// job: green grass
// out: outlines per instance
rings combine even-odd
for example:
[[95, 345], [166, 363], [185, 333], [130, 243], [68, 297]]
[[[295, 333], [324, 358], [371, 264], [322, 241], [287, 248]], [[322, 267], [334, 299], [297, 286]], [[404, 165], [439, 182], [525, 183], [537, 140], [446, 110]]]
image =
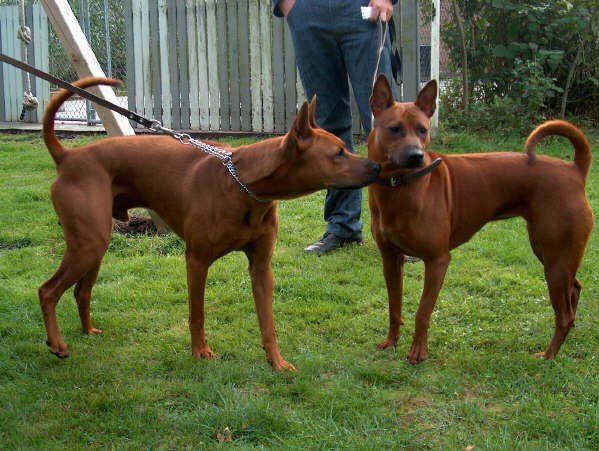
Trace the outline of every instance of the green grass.
[[[414, 327], [414, 314], [423, 283], [423, 263], [406, 266], [404, 316], [406, 323], [396, 350], [375, 351], [375, 344], [387, 335], [388, 312], [380, 258], [370, 233], [366, 190], [363, 209], [365, 244], [319, 258], [302, 254], [301, 248], [321, 235], [324, 192], [280, 204], [280, 232], [273, 263], [275, 276], [274, 311], [281, 353], [299, 369], [294, 373], [274, 374], [264, 358], [245, 259], [241, 253], [230, 254], [212, 266], [207, 284], [206, 323], [208, 342], [220, 358], [215, 361], [195, 360], [190, 356], [183, 243], [178, 238], [113, 236], [92, 297], [92, 319], [105, 332], [98, 336], [83, 336], [71, 288], [58, 304], [59, 323], [72, 355], [63, 361], [48, 353], [36, 288], [56, 270], [65, 247], [48, 194], [56, 170], [38, 135], [0, 135], [0, 448], [213, 448], [230, 430], [232, 441], [222, 446], [320, 448], [431, 448], [548, 449], [597, 448], [599, 444], [599, 262], [597, 233], [593, 233], [579, 276], [583, 285], [577, 322], [556, 359], [546, 362], [531, 356], [546, 347], [553, 331], [553, 316], [541, 267], [531, 251], [522, 219], [488, 224], [474, 239], [453, 252], [453, 258], [432, 320], [428, 361], [415, 367], [405, 363]], [[522, 149], [523, 140], [514, 138], [495, 142], [464, 134], [445, 134], [432, 146], [436, 151], [461, 152]], [[564, 141], [552, 140], [537, 151], [571, 159], [573, 150]], [[599, 165], [593, 167], [586, 192], [595, 211], [599, 205]], [[599, 156], [599, 138], [591, 134], [596, 162]], [[67, 146], [96, 139], [64, 140]]]

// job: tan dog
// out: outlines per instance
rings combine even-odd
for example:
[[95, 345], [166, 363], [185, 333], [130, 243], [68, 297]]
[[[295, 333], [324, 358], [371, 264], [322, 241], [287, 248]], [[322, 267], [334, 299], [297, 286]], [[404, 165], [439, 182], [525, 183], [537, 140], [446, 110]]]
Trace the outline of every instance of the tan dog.
[[[385, 348], [396, 345], [402, 320], [402, 286], [404, 255], [419, 256], [425, 263], [424, 288], [416, 316], [414, 338], [408, 357], [409, 362], [417, 363], [427, 358], [429, 322], [450, 260], [450, 250], [467, 241], [487, 222], [521, 215], [526, 220], [533, 251], [543, 264], [551, 302], [555, 312], [555, 333], [546, 351], [538, 354], [548, 359], [556, 355], [574, 321], [581, 285], [575, 276], [580, 265], [593, 225], [593, 214], [585, 196], [585, 182], [591, 162], [590, 145], [580, 130], [565, 121], [551, 121], [540, 126], [530, 136], [526, 144], [527, 153], [504, 152], [463, 155], [444, 155], [426, 151], [429, 140], [429, 120], [436, 108], [437, 83], [431, 80], [420, 92], [414, 103], [395, 103], [387, 78], [379, 75], [371, 97], [371, 108], [374, 115], [374, 126], [368, 140], [368, 156], [381, 164], [381, 181], [369, 186], [369, 199], [372, 216], [372, 232], [381, 252], [389, 302], [390, 322], [388, 336], [378, 347]], [[537, 142], [547, 135], [560, 135], [570, 139], [575, 149], [574, 163], [544, 156], [535, 157], [534, 149]], [[431, 161], [438, 158], [442, 160], [439, 166], [427, 172]], [[407, 181], [418, 170], [422, 176]]]
[[[64, 232], [67, 248], [59, 269], [38, 291], [47, 331], [47, 343], [52, 353], [60, 357], [68, 356], [67, 346], [59, 331], [55, 310], [56, 304], [65, 290], [76, 283], [75, 296], [84, 333], [98, 333], [90, 318], [91, 292], [110, 238], [111, 218], [126, 220], [129, 207], [148, 207], [157, 212], [175, 232], [185, 240], [189, 299], [189, 321], [192, 355], [212, 359], [215, 355], [206, 342], [204, 331], [204, 292], [208, 268], [215, 260], [232, 251], [243, 250], [247, 255], [257, 313], [267, 359], [276, 370], [295, 368], [281, 357], [276, 341], [272, 310], [273, 276], [270, 264], [278, 228], [277, 199], [295, 198], [324, 188], [359, 188], [375, 180], [381, 167], [370, 160], [350, 154], [341, 140], [314, 124], [315, 100], [302, 106], [290, 131], [284, 136], [233, 149], [232, 159], [241, 179], [258, 197], [269, 200], [263, 203], [251, 198], [231, 176], [218, 159], [168, 136], [147, 136], [107, 138], [76, 149], [65, 149], [57, 139], [54, 130], [54, 116], [59, 107], [72, 94], [63, 90], [50, 101], [43, 118], [43, 136], [49, 151], [56, 163], [58, 174], [51, 190], [51, 197]], [[100, 78], [87, 78], [76, 83], [83, 88], [100, 84], [117, 85], [119, 81]]]

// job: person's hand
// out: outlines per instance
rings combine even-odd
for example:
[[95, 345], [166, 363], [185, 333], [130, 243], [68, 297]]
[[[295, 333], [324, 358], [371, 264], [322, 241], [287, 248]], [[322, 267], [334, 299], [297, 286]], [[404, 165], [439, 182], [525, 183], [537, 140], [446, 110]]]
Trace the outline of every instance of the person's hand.
[[[392, 16], [393, 12], [393, 5], [391, 0], [370, 0], [369, 4], [368, 6], [372, 7], [372, 12], [371, 16], [368, 20], [372, 22], [376, 22], [380, 16], [381, 21], [386, 22], [390, 20]], [[285, 0], [281, 0], [281, 4], [282, 2]]]
[[280, 0], [278, 4], [279, 8], [284, 16], [285, 17], [287, 17], [293, 6], [296, 0]]

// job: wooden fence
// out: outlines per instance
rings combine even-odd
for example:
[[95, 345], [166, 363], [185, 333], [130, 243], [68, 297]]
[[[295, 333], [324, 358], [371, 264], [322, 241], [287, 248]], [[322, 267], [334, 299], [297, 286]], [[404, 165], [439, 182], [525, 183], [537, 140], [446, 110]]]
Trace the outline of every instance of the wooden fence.
[[[298, 107], [306, 99], [297, 72], [290, 33], [285, 21], [273, 16], [270, 0], [125, 0], [126, 43], [128, 107], [143, 115], [159, 120], [166, 126], [174, 129], [215, 132], [284, 133], [292, 123]], [[24, 81], [23, 72], [0, 63], [0, 86], [5, 97], [0, 100], [0, 121], [19, 121]], [[29, 48], [31, 64], [48, 71], [48, 22], [41, 5], [36, 3], [27, 7], [27, 22], [33, 32], [33, 41]], [[0, 6], [0, 41], [2, 52], [21, 59], [21, 42], [16, 39], [18, 23], [18, 6]], [[30, 121], [39, 121], [49, 97], [49, 84], [33, 76], [33, 90], [40, 100], [39, 109], [28, 117]], [[360, 132], [359, 115], [352, 95], [352, 108], [355, 132]], [[404, 73], [411, 65], [404, 59]]]
[[[298, 107], [305, 99], [297, 71], [290, 33], [285, 21], [274, 17], [270, 0], [128, 0], [126, 14], [129, 105], [139, 113], [162, 121], [164, 125], [175, 129], [226, 132], [284, 133], [292, 123]], [[354, 102], [355, 127], [359, 128], [357, 109]]]
[[[0, 89], [2, 93], [0, 100], [0, 121], [14, 122], [19, 121], [22, 109], [22, 102], [25, 85], [25, 76], [23, 72], [6, 64], [0, 64]], [[28, 48], [29, 63], [44, 71], [48, 71], [48, 23], [46, 15], [40, 3], [26, 6], [26, 21], [32, 32], [32, 41]], [[21, 60], [23, 56], [22, 47], [22, 41], [17, 38], [17, 33], [19, 26], [19, 11], [16, 5], [0, 6], [0, 48], [2, 53]], [[40, 121], [49, 97], [49, 83], [31, 75], [31, 84], [32, 92], [38, 97], [39, 103], [38, 108], [32, 112], [28, 113], [27, 119], [34, 122]]]

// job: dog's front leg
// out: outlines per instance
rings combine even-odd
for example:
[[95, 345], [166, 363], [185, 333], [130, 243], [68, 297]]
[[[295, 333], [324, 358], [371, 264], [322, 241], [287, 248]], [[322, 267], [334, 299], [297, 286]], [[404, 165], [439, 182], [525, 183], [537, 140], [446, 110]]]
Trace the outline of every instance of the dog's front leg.
[[397, 344], [400, 326], [403, 325], [402, 312], [403, 280], [403, 276], [404, 256], [393, 249], [389, 249], [379, 245], [383, 262], [383, 270], [386, 283], [388, 297], [389, 311], [389, 329], [387, 338], [377, 345], [379, 349], [384, 349]]
[[273, 274], [271, 266], [271, 259], [274, 246], [274, 237], [269, 236], [266, 236], [253, 243], [245, 250], [249, 261], [249, 268], [252, 284], [252, 288], [262, 339], [263, 348], [266, 352], [267, 360], [275, 370], [280, 371], [286, 369], [292, 371], [296, 370], [294, 366], [282, 358], [277, 344], [274, 324], [272, 303], [273, 289]]
[[447, 253], [438, 257], [429, 260], [425, 260], [425, 275], [424, 288], [418, 309], [416, 315], [414, 336], [411, 348], [407, 358], [410, 363], [415, 364], [427, 359], [428, 343], [428, 330], [430, 322], [430, 318], [440, 291], [450, 259], [450, 254]]
[[216, 354], [212, 351], [206, 342], [204, 328], [204, 299], [206, 279], [210, 262], [188, 249], [186, 253], [187, 273], [189, 300], [189, 326], [191, 334], [191, 344], [193, 357], [216, 358]]

